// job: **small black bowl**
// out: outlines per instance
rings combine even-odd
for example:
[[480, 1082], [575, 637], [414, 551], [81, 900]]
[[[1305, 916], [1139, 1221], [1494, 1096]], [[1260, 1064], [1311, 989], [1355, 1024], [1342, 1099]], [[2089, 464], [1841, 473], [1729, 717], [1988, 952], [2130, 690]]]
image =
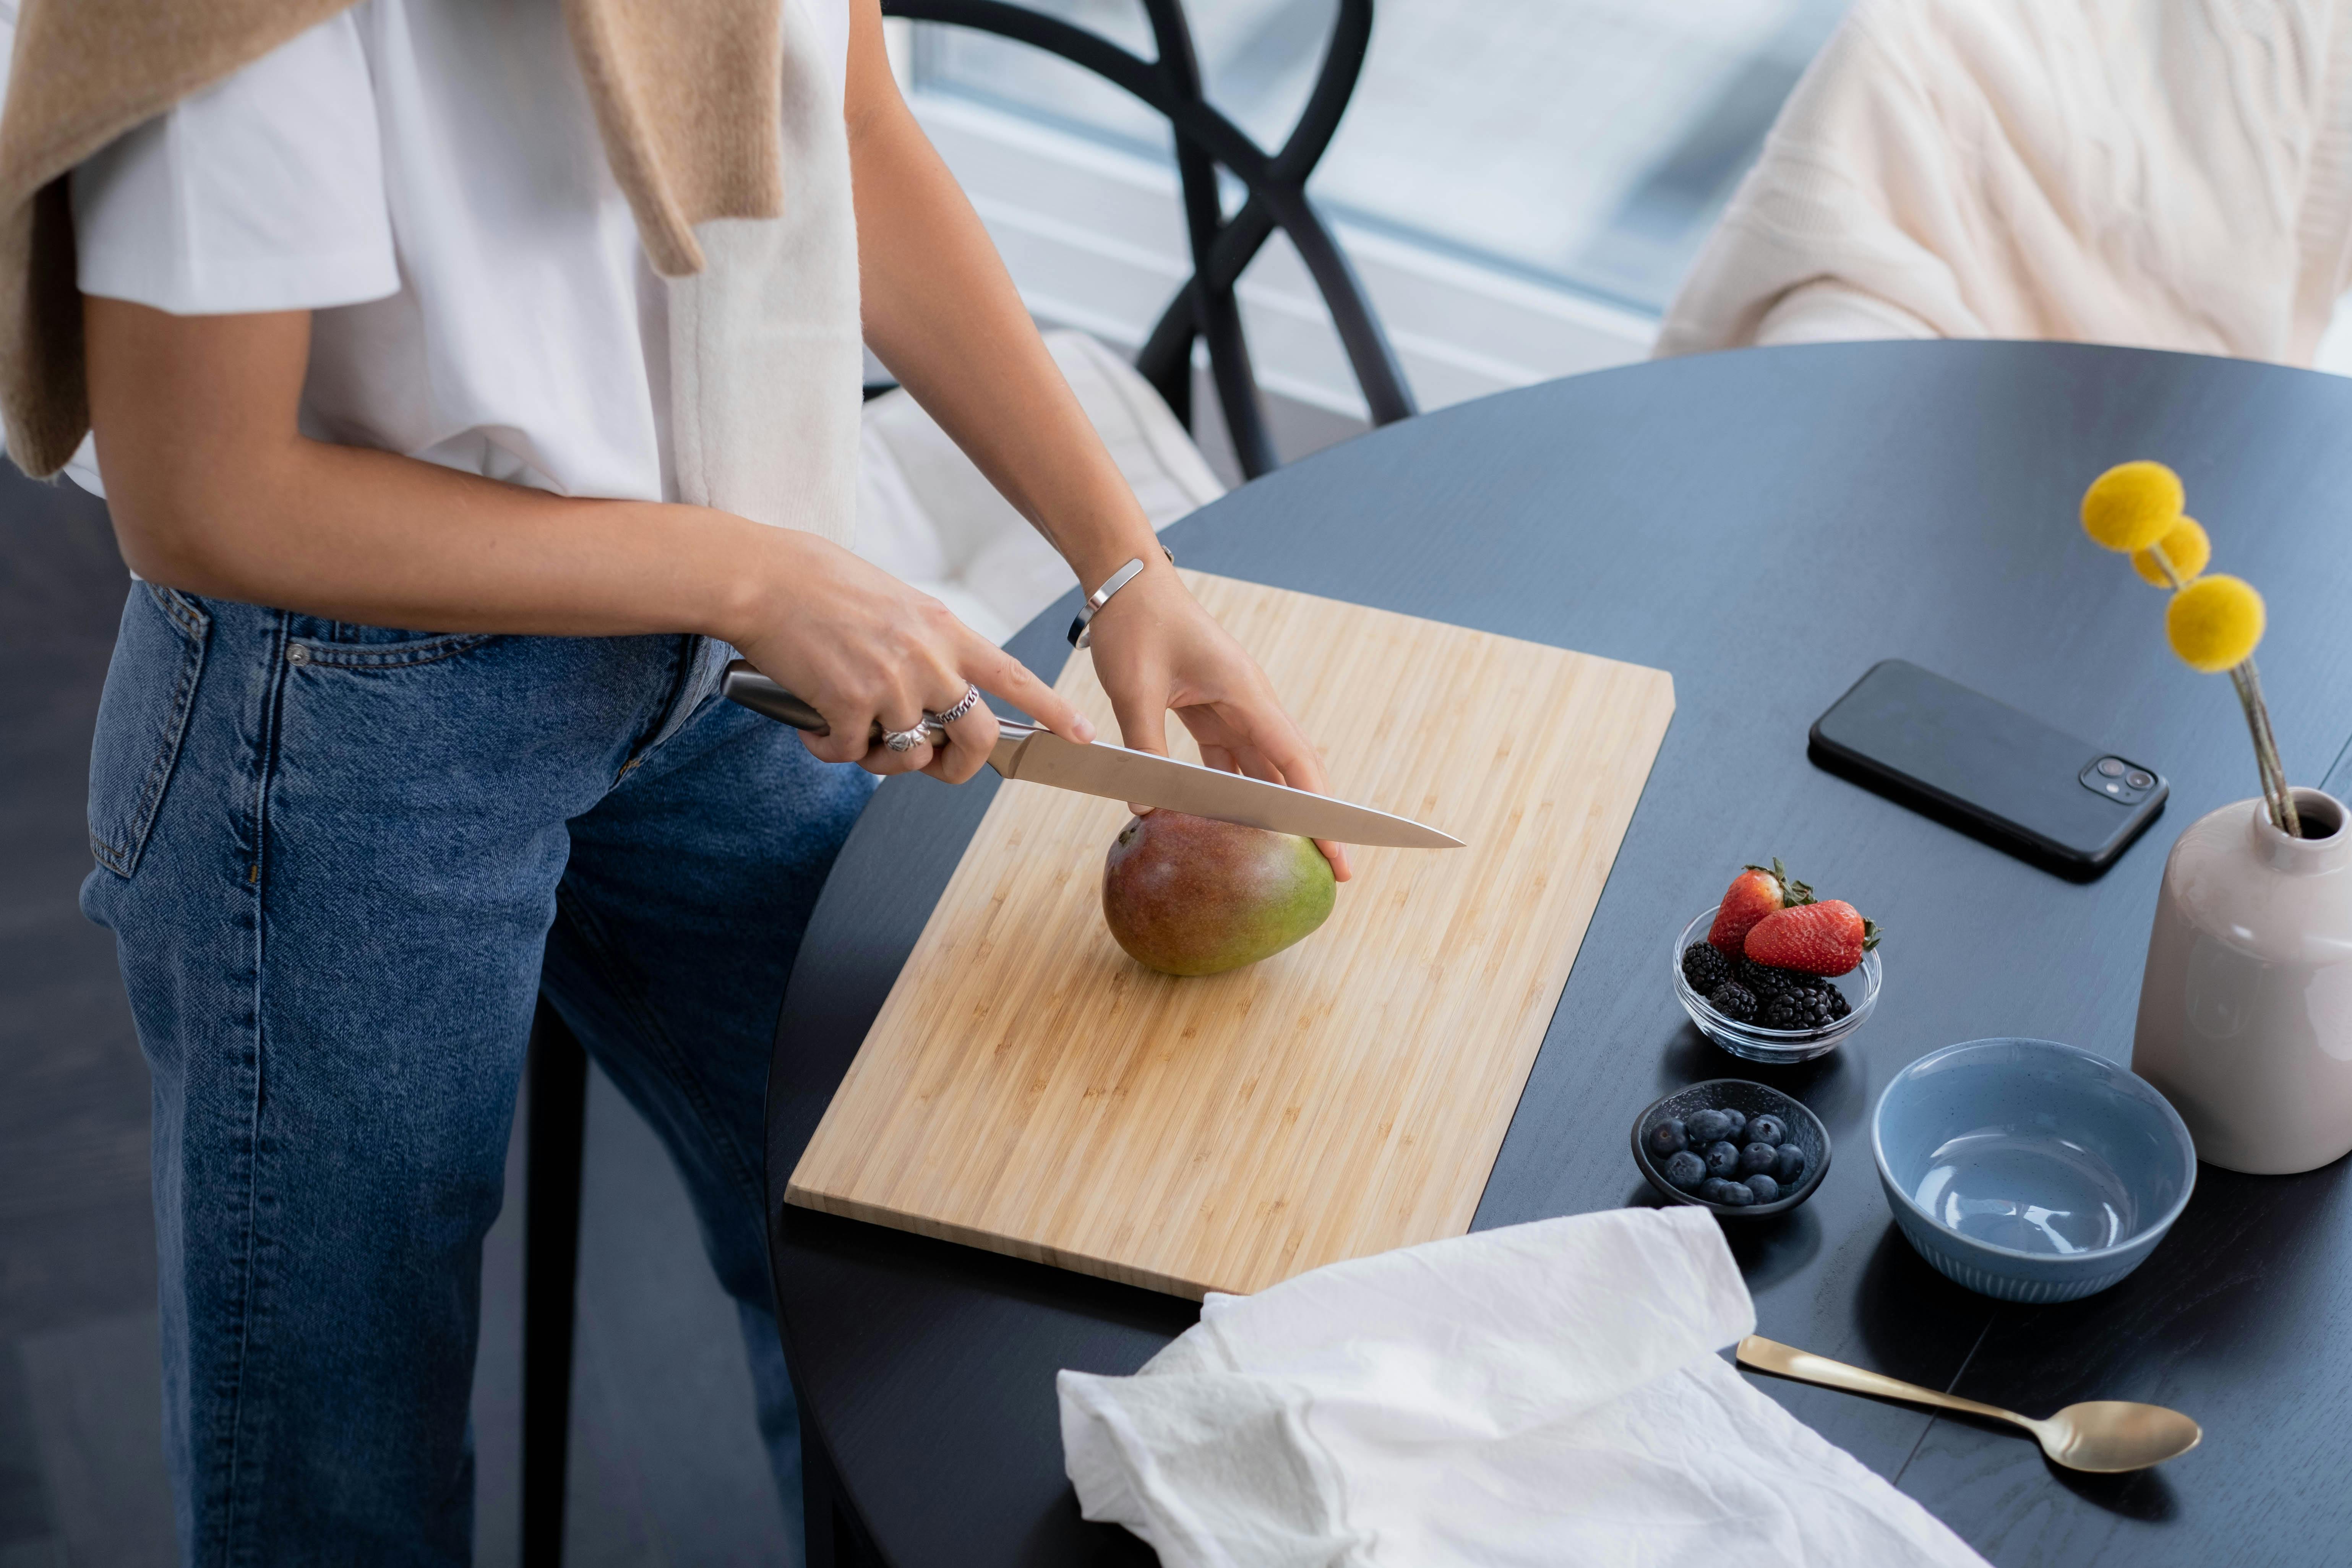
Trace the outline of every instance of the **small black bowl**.
[[[1670, 1201], [1699, 1206], [1726, 1218], [1742, 1220], [1767, 1218], [1785, 1213], [1807, 1201], [1820, 1184], [1831, 1163], [1831, 1142], [1824, 1125], [1806, 1106], [1780, 1091], [1753, 1081], [1727, 1078], [1689, 1085], [1655, 1101], [1636, 1118], [1631, 1137], [1635, 1162], [1648, 1183]], [[1667, 1181], [1646, 1148], [1646, 1136], [1656, 1124], [1669, 1118], [1685, 1119], [1702, 1109], [1736, 1109], [1752, 1120], [1758, 1114], [1771, 1114], [1783, 1121], [1791, 1142], [1803, 1151], [1808, 1165], [1795, 1191], [1769, 1204], [1735, 1207], [1716, 1204], [1676, 1187]]]

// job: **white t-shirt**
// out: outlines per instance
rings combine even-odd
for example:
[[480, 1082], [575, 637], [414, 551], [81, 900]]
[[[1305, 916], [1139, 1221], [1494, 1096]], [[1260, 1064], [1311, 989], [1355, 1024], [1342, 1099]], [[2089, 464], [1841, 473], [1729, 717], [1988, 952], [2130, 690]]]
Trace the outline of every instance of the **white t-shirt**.
[[[80, 290], [187, 315], [312, 309], [314, 335], [299, 419], [311, 437], [392, 451], [561, 494], [639, 500], [676, 499], [667, 427], [667, 294], [640, 248], [632, 214], [610, 171], [557, 0], [362, 0], [122, 137], [74, 170], [71, 185]], [[836, 98], [846, 78], [847, 0], [783, 0], [804, 5], [824, 46]], [[80, 484], [103, 494], [89, 441], [68, 468]]]

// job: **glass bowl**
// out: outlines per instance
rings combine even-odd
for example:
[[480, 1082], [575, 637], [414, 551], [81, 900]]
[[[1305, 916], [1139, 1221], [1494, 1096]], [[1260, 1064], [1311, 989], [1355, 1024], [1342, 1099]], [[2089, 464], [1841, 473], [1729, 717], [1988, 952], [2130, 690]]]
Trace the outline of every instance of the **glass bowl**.
[[1877, 952], [1866, 952], [1858, 968], [1830, 982], [1843, 994], [1852, 1010], [1846, 1016], [1815, 1030], [1778, 1030], [1738, 1022], [1717, 1012], [1688, 984], [1682, 972], [1681, 954], [1690, 944], [1705, 940], [1719, 905], [1703, 910], [1687, 924], [1668, 955], [1674, 993], [1702, 1034], [1724, 1050], [1743, 1059], [1769, 1063], [1793, 1063], [1816, 1058], [1833, 1050], [1871, 1016], [1880, 994], [1882, 964]]

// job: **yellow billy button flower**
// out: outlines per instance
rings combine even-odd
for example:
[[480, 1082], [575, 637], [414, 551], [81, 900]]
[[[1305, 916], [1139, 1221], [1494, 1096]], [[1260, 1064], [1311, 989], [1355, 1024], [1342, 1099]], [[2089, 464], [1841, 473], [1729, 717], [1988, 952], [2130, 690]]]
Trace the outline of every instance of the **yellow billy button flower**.
[[2135, 552], [2130, 559], [2138, 574], [2150, 584], [2161, 587], [2170, 585], [2156, 556], [2159, 551], [2170, 565], [2174, 575], [2184, 584], [2197, 578], [2210, 562], [2212, 549], [2208, 534], [2194, 519], [2183, 516], [2154, 544]]
[[2226, 671], [2251, 658], [2262, 637], [2265, 625], [2265, 607], [2259, 592], [2240, 578], [2217, 574], [2192, 581], [2174, 595], [2167, 613], [2167, 636], [2175, 653], [2193, 668], [2209, 673]]
[[2090, 538], [2105, 549], [2126, 552], [2142, 551], [2158, 542], [2179, 521], [2186, 500], [2181, 480], [2170, 468], [2151, 460], [2126, 462], [2109, 469], [2095, 479], [2084, 494], [2081, 509], [2082, 522]]

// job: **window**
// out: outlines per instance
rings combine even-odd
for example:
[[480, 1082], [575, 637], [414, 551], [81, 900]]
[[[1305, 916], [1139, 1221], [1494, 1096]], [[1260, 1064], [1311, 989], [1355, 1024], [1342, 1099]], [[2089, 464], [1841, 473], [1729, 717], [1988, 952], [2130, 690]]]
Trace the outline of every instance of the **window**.
[[[1655, 316], [1662, 309], [1796, 79], [1843, 12], [1845, 0], [1381, 0], [1367, 63], [1347, 117], [1313, 184], [1326, 212], [1341, 223]], [[1111, 147], [1166, 161], [1166, 126], [1117, 89], [1040, 51], [962, 29], [926, 26], [918, 32], [911, 69], [918, 90], [997, 107]], [[1264, 143], [1275, 142], [1297, 116], [1331, 24], [1334, 0], [1190, 0], [1188, 9], [1210, 99]], [[1149, 58], [1153, 47], [1139, 0], [1026, 0]]]

